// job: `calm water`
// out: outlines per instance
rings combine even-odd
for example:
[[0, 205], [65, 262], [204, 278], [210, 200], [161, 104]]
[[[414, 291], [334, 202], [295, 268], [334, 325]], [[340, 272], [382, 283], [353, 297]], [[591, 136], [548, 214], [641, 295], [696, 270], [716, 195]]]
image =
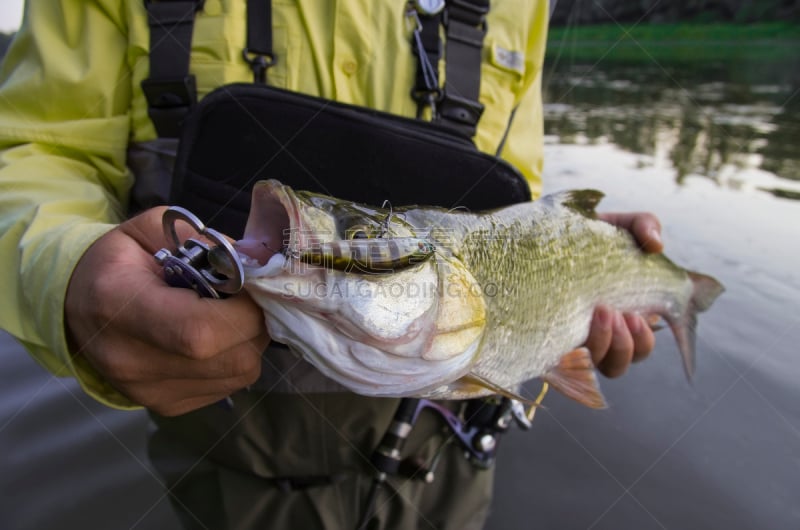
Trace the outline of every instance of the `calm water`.
[[[800, 192], [800, 96], [796, 65], [695, 64], [691, 66], [579, 64], [562, 61], [547, 81], [547, 190], [593, 186], [605, 191], [604, 210], [651, 210], [661, 216], [668, 253], [679, 263], [717, 276], [728, 290], [700, 321], [697, 373], [692, 385], [685, 381], [673, 340], [666, 331], [659, 333], [656, 352], [621, 379], [601, 381], [611, 406], [607, 411], [589, 411], [551, 392], [529, 432], [514, 431], [503, 440], [491, 528], [514, 529], [541, 528], [729, 528], [800, 528], [800, 399], [798, 357], [800, 333], [800, 201], [795, 200]], [[34, 364], [6, 335], [0, 335], [4, 368], [0, 377], [0, 492], [0, 529], [70, 528], [173, 528], [174, 521], [144, 454], [146, 420], [142, 414], [110, 411], [83, 397], [73, 382], [53, 379]]]
[[608, 194], [600, 208], [610, 210], [651, 210], [661, 217], [668, 254], [685, 266], [715, 275], [728, 288], [711, 311], [700, 317], [697, 373], [691, 386], [682, 376], [676, 347], [667, 330], [658, 334], [656, 352], [621, 379], [602, 383], [612, 407], [600, 413], [582, 409], [558, 396], [549, 396], [549, 409], [538, 418], [531, 433], [515, 433], [506, 440], [507, 457], [498, 463], [501, 477], [492, 528], [657, 528], [800, 529], [800, 406], [798, 351], [800, 332], [800, 71], [797, 62], [658, 64], [569, 63], [563, 60], [548, 78], [546, 190], [595, 186]]

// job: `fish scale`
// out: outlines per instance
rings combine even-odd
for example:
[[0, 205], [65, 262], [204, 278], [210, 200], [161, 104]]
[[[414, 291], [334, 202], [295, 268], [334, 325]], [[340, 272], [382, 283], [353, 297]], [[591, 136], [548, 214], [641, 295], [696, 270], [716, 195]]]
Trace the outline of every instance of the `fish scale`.
[[[512, 225], [502, 236], [523, 242], [515, 246], [513, 254], [505, 254], [500, 261], [516, 263], [517, 267], [509, 267], [506, 277], [498, 277], [497, 269], [484, 259], [485, 252], [466, 247], [463, 258], [478, 281], [492, 281], [514, 285], [513, 305], [502, 299], [487, 297], [489, 319], [482, 349], [484, 353], [473, 368], [474, 372], [504, 387], [513, 388], [519, 373], [526, 379], [543, 375], [556, 366], [561, 356], [585, 341], [594, 309], [599, 304], [606, 304], [623, 311], [643, 311], [663, 304], [663, 292], [686, 291], [691, 284], [686, 275], [661, 255], [643, 255], [627, 235], [600, 221], [593, 220], [554, 201], [543, 201], [519, 215], [531, 222]], [[525, 356], [526, 351], [538, 352], [534, 357]], [[505, 355], [492, 355], [488, 352], [510, 352]]]

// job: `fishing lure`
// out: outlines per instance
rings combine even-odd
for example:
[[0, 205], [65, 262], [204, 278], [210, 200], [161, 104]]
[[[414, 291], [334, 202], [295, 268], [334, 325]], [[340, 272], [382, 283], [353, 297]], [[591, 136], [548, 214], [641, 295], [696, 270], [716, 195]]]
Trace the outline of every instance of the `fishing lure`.
[[360, 238], [319, 243], [310, 248], [299, 251], [299, 260], [307, 264], [346, 272], [385, 273], [396, 271], [424, 261], [431, 257], [435, 250], [435, 246], [429, 240], [413, 237], [400, 237], [396, 238]]

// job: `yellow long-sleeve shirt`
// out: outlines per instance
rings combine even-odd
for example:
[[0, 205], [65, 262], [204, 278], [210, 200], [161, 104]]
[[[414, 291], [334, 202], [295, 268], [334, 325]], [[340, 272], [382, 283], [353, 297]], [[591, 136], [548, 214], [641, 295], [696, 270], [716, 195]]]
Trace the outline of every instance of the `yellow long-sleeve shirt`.
[[[103, 380], [85, 363], [76, 362], [68, 348], [62, 311], [71, 272], [87, 247], [125, 217], [133, 176], [125, 161], [129, 143], [150, 141], [156, 136], [140, 86], [149, 71], [149, 32], [143, 0], [38, 0], [27, 3], [23, 24], [6, 57], [0, 75], [0, 305], [0, 327], [15, 336], [39, 362], [56, 375], [75, 375], [89, 394], [111, 406], [128, 407], [132, 404]], [[329, 2], [273, 0], [274, 49], [279, 61], [269, 72], [270, 83], [287, 89], [413, 117], [417, 106], [409, 96], [416, 70], [404, 2], [395, 0], [338, 0]], [[495, 0], [488, 16], [479, 96], [485, 108], [474, 140], [480, 150], [495, 154], [511, 122], [501, 155], [527, 176], [534, 196], [538, 195], [542, 156], [541, 73], [548, 15], [547, 0]], [[246, 39], [246, 0], [207, 0], [197, 17], [193, 35], [190, 69], [196, 75], [200, 98], [221, 84], [252, 81], [252, 73], [240, 54]]]

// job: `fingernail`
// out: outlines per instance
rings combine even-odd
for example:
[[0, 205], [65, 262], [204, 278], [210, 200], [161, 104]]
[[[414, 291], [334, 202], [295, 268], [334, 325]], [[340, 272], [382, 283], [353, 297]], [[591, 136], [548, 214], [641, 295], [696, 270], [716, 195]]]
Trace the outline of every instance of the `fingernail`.
[[637, 315], [633, 314], [628, 318], [626, 320], [628, 327], [629, 331], [634, 335], [639, 334], [642, 329], [642, 322], [641, 318]]
[[661, 237], [660, 231], [654, 228], [649, 231], [649, 237], [651, 241], [651, 244], [662, 245], [663, 245], [663, 243]]
[[604, 306], [601, 306], [596, 309], [596, 318], [598, 325], [604, 329], [610, 329], [612, 325], [612, 313], [609, 309]]
[[613, 327], [615, 332], [625, 330], [627, 327], [624, 318], [619, 312], [614, 315]]

